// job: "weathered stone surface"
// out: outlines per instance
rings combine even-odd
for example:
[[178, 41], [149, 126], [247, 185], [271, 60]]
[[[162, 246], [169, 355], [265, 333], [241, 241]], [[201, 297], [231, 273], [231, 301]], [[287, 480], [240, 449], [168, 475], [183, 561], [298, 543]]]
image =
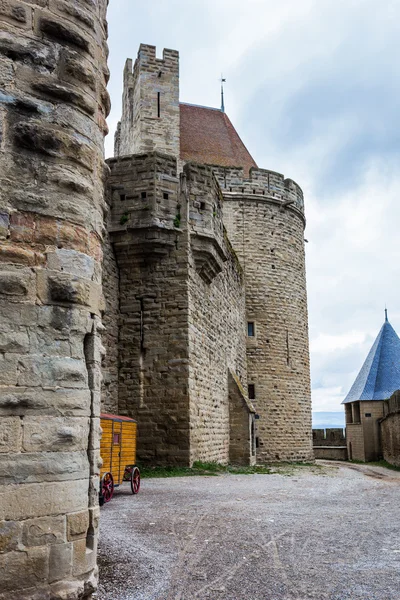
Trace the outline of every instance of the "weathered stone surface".
[[52, 545], [50, 549], [49, 558], [49, 574], [48, 581], [51, 583], [67, 578], [71, 575], [72, 569], [72, 544], [63, 544], [61, 545]]
[[19, 452], [21, 445], [21, 419], [18, 417], [2, 417], [0, 420], [0, 453]]
[[89, 424], [89, 419], [85, 418], [71, 417], [49, 417], [44, 420], [41, 416], [33, 417], [24, 417], [23, 424], [23, 441], [22, 445], [25, 452], [52, 451], [77, 451], [84, 450], [88, 447]]
[[85, 511], [79, 513], [69, 514], [67, 518], [67, 532], [68, 540], [72, 541], [78, 539], [85, 537], [89, 526], [89, 511]]
[[0, 554], [0, 571], [2, 574], [2, 591], [12, 591], [17, 599], [18, 590], [31, 587], [46, 582], [48, 576], [49, 562], [49, 550], [46, 546], [40, 548], [32, 548], [24, 552], [8, 552], [4, 554]]
[[66, 540], [66, 518], [63, 516], [56, 516], [54, 517], [47, 517], [25, 520], [22, 524], [22, 542], [24, 546], [28, 547], [52, 545], [57, 544], [63, 544]]
[[11, 457], [5, 454], [0, 454], [0, 482], [2, 485], [18, 483], [30, 483], [58, 481], [69, 481], [75, 479], [88, 477], [90, 471], [87, 452], [59, 452], [52, 452], [20, 453]]
[[77, 576], [72, 573], [72, 545], [66, 540], [66, 518], [69, 513], [80, 513], [98, 505], [93, 472], [99, 471], [96, 445], [97, 421], [89, 434], [89, 418], [98, 418], [99, 402], [93, 402], [87, 365], [96, 358], [85, 354], [85, 335], [93, 333], [93, 314], [101, 315], [102, 237], [104, 233], [104, 174], [103, 141], [109, 99], [104, 90], [107, 81], [105, 27], [107, 0], [68, 2], [64, 0], [4, 0], [0, 5], [2, 28], [0, 35], [0, 284], [0, 519], [10, 524], [0, 529], [1, 558], [0, 573], [0, 600], [77, 600], [93, 593], [97, 575], [95, 556], [86, 569]]
[[73, 574], [77, 576], [82, 575], [91, 571], [95, 567], [96, 561], [96, 549], [92, 550], [87, 548], [86, 543], [86, 539], [80, 539], [73, 542]]
[[21, 540], [22, 524], [17, 521], [0, 521], [0, 554], [14, 550], [17, 550]]
[[0, 295], [8, 296], [18, 298], [27, 297], [32, 289], [33, 283], [33, 275], [19, 270], [10, 272], [4, 271], [0, 271]]
[[35, 389], [20, 387], [12, 387], [10, 386], [4, 389], [0, 388], [0, 416], [43, 414], [49, 416], [90, 416], [91, 412], [91, 394], [89, 390], [71, 389], [58, 387], [51, 390], [40, 388]]
[[61, 482], [54, 481], [39, 484], [9, 485], [3, 486], [0, 490], [0, 520], [15, 520], [45, 516], [49, 516], [80, 511], [86, 508], [88, 503], [88, 483], [86, 479]]

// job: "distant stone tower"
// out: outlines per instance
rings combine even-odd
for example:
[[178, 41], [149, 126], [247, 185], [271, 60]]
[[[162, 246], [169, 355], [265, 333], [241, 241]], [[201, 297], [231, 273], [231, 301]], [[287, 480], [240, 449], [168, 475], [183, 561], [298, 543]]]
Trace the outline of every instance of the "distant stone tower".
[[101, 356], [102, 264], [105, 165], [102, 147], [110, 101], [107, 92], [106, 0], [78, 2], [17, 1], [1, 3], [0, 66], [0, 474], [0, 597], [5, 600], [81, 600], [91, 598], [97, 579], [96, 551], [98, 530], [100, 371]]
[[[313, 459], [311, 429], [311, 404], [304, 238], [305, 221], [303, 195], [299, 185], [275, 172], [259, 169], [223, 110], [194, 105], [179, 103], [178, 53], [164, 50], [163, 60], [156, 58], [155, 47], [141, 45], [132, 73], [132, 61], [128, 60], [124, 75], [123, 116], [116, 135], [116, 155], [122, 160], [126, 154], [156, 150], [177, 158], [178, 174], [186, 163], [196, 163], [209, 166], [218, 182], [223, 200], [221, 206], [226, 239], [236, 252], [245, 290], [245, 312], [241, 326], [247, 335], [247, 366], [245, 378], [248, 395], [258, 414], [256, 429], [257, 462], [278, 460], [303, 461]], [[190, 201], [196, 206], [206, 206], [201, 193], [190, 195]], [[208, 302], [209, 294], [206, 290], [196, 298], [199, 305]], [[228, 299], [232, 291], [227, 286], [224, 294]], [[206, 394], [212, 396], [213, 388], [209, 387]], [[161, 175], [157, 174], [156, 181], [162, 181]], [[196, 432], [192, 426], [192, 439]], [[189, 357], [189, 365], [195, 360]], [[118, 180], [113, 185], [118, 189]], [[210, 409], [209, 418], [214, 418]]]

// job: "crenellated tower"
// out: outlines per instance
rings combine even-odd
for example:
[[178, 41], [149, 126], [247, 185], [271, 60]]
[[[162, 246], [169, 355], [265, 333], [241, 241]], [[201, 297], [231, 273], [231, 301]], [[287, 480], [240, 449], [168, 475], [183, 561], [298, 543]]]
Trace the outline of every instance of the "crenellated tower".
[[122, 108], [122, 116], [115, 135], [115, 156], [119, 156], [159, 151], [178, 156], [180, 144], [179, 85], [179, 54], [176, 50], [163, 49], [163, 59], [157, 59], [155, 46], [141, 44], [135, 64], [130, 58], [125, 63]]
[[[175, 449], [169, 444], [167, 460], [183, 456], [191, 462], [196, 459], [225, 461], [231, 458], [233, 412], [227, 411], [227, 391], [235, 384], [247, 406], [253, 403], [258, 415], [249, 435], [252, 461], [256, 452], [257, 462], [312, 460], [311, 403], [304, 239], [305, 223], [303, 193], [296, 183], [273, 171], [259, 169], [223, 110], [179, 102], [178, 52], [164, 50], [163, 59], [157, 59], [155, 47], [141, 45], [133, 69], [131, 60], [127, 61], [124, 74], [123, 116], [116, 137], [117, 163], [110, 162], [114, 189], [127, 185], [129, 161], [156, 165], [147, 176], [158, 186], [163, 185], [167, 195], [156, 201], [157, 194], [143, 196], [124, 191], [114, 202], [112, 210], [121, 223], [126, 219], [128, 228], [136, 228], [129, 242], [130, 252], [140, 247], [141, 272], [138, 282], [151, 281], [162, 310], [181, 295], [179, 317], [179, 363], [174, 363], [169, 326], [164, 323], [169, 311], [164, 311], [152, 341], [158, 352], [167, 347], [168, 363], [164, 365], [161, 353], [156, 367], [150, 362], [147, 375], [128, 376], [133, 393], [122, 387], [124, 410], [133, 415], [149, 415], [149, 405], [144, 401], [143, 407], [133, 407], [139, 397], [154, 398], [149, 380], [155, 377], [157, 368], [163, 370], [159, 380], [171, 380], [171, 390], [158, 397], [169, 432], [180, 431]], [[162, 449], [167, 429], [151, 417], [145, 433]], [[155, 266], [154, 255], [162, 253], [180, 261], [179, 268], [170, 263], [163, 270]], [[172, 408], [175, 396], [184, 402], [188, 416], [183, 426]], [[170, 174], [164, 163], [162, 173], [156, 167], [167, 161], [168, 154], [177, 170]], [[137, 185], [143, 185], [144, 168], [131, 176]], [[169, 298], [167, 289], [172, 283], [182, 289]], [[136, 268], [125, 252], [129, 278]], [[115, 240], [127, 239], [126, 231], [112, 234]], [[242, 454], [244, 437], [236, 438], [236, 446]], [[155, 295], [141, 305], [154, 308]], [[178, 195], [165, 189], [168, 185], [177, 186]], [[136, 316], [136, 322], [147, 322], [145, 314]], [[178, 365], [173, 378], [169, 371], [172, 364]], [[167, 339], [160, 343], [164, 331], [169, 331]], [[124, 155], [146, 153], [133, 159]], [[166, 154], [155, 158], [154, 149]], [[119, 253], [119, 240], [114, 246]], [[188, 374], [188, 387], [183, 383]], [[145, 384], [140, 389], [140, 376]], [[127, 209], [127, 217], [119, 212]]]

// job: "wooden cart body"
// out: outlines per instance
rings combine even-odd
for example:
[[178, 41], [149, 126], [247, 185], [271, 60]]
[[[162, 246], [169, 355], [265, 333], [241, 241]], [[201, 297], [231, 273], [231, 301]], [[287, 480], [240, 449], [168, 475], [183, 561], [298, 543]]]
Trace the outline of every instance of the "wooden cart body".
[[[136, 466], [137, 425], [136, 421], [128, 417], [104, 413], [100, 415], [101, 419], [101, 426], [103, 431], [100, 444], [100, 454], [103, 462], [100, 473], [100, 478], [101, 482], [108, 478], [111, 473], [112, 484], [111, 499], [114, 487], [118, 486], [124, 481], [130, 481], [134, 469], [137, 473], [136, 478], [139, 471]], [[132, 493], [136, 493], [140, 490], [136, 481], [136, 492], [132, 486]], [[140, 473], [139, 475], [139, 487], [140, 485]], [[100, 497], [103, 492], [100, 489]]]

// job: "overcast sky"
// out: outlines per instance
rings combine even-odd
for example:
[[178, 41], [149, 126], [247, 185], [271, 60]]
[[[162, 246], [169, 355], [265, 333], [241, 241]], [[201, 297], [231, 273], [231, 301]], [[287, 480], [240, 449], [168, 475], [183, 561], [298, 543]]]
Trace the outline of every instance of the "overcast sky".
[[159, 57], [164, 47], [180, 50], [180, 101], [219, 107], [219, 80], [221, 71], [227, 79], [225, 99], [226, 111], [259, 166], [280, 172], [299, 183], [305, 194], [307, 224], [306, 239], [312, 382], [314, 411], [342, 411], [340, 404], [354, 380], [384, 320], [384, 305], [388, 306], [390, 323], [400, 333], [400, 111], [399, 38], [400, 0], [221, 0], [111, 0], [109, 5], [110, 89], [113, 108], [109, 119], [110, 132], [106, 146], [107, 156], [112, 155], [112, 137], [121, 112], [122, 72], [126, 57], [135, 58], [140, 42], [156, 45]]

